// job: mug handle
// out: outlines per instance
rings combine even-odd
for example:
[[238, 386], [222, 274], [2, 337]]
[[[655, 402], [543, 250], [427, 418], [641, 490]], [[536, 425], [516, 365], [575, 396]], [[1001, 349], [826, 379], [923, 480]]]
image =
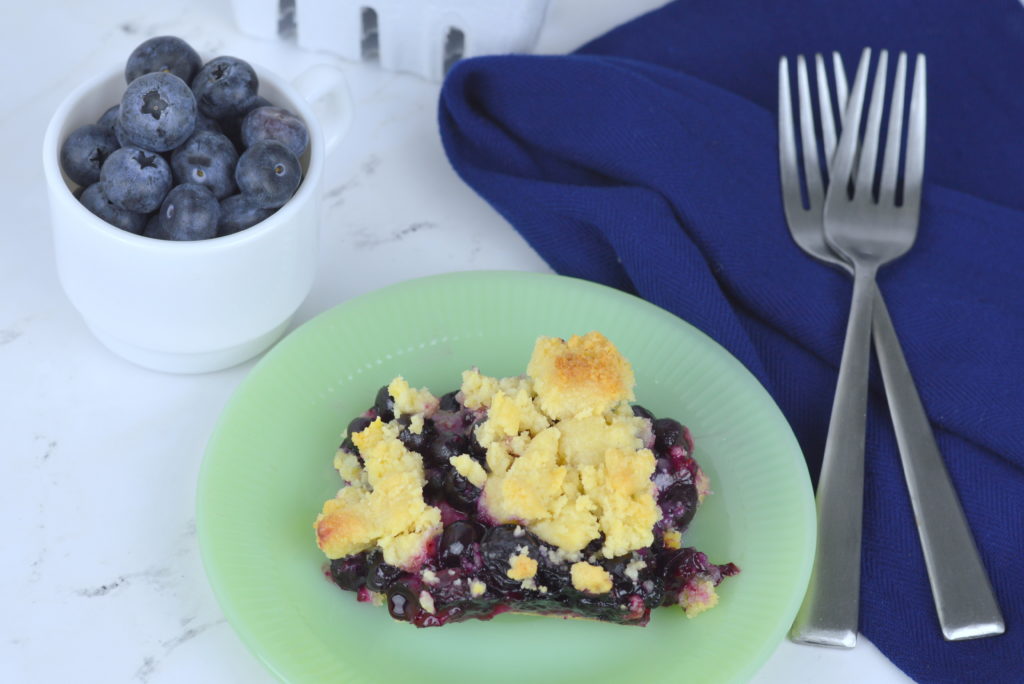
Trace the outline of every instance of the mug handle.
[[321, 124], [324, 133], [325, 145], [325, 153], [330, 153], [348, 130], [353, 118], [352, 100], [343, 71], [335, 66], [324, 64], [318, 64], [311, 67], [291, 82], [298, 92], [307, 100]]

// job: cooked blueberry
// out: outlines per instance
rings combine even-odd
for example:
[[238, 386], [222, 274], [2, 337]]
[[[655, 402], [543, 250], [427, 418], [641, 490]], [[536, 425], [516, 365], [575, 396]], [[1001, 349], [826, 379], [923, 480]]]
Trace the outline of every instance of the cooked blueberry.
[[423, 453], [426, 465], [441, 467], [447, 466], [450, 462], [450, 458], [466, 453], [466, 439], [460, 435], [450, 435], [441, 439], [434, 439], [431, 443], [429, 448]]
[[160, 36], [146, 40], [133, 50], [127, 61], [125, 70], [126, 82], [130, 83], [140, 76], [154, 72], [168, 72], [189, 83], [203, 63], [197, 52], [183, 40], [174, 36]]
[[251, 227], [271, 216], [276, 210], [262, 208], [256, 205], [249, 196], [238, 194], [223, 199], [220, 203], [220, 219], [217, 236], [229, 235]]
[[510, 567], [509, 558], [522, 552], [524, 548], [530, 557], [536, 560], [541, 558], [538, 542], [532, 533], [514, 524], [507, 524], [488, 529], [481, 540], [481, 551], [485, 567], [491, 584], [507, 589], [518, 588], [519, 581], [511, 579], [507, 574]]
[[466, 453], [483, 465], [486, 465], [486, 449], [480, 444], [476, 437], [475, 432], [470, 432], [467, 442]]
[[463, 555], [471, 548], [472, 544], [479, 542], [482, 535], [482, 527], [477, 523], [462, 520], [453, 522], [444, 529], [438, 549], [438, 559], [441, 567], [450, 568], [459, 566]]
[[444, 395], [440, 398], [439, 405], [440, 410], [444, 411], [453, 412], [460, 410], [461, 407], [457, 399], [458, 391], [453, 391]]
[[383, 558], [383, 554], [378, 550], [376, 550], [367, 557], [367, 571], [366, 586], [373, 591], [383, 591], [391, 586], [402, 572], [401, 568], [387, 564]]
[[402, 415], [399, 419], [399, 423], [402, 427], [400, 432], [398, 438], [403, 444], [409, 450], [424, 454], [429, 450], [435, 439], [437, 432], [432, 420], [428, 418], [424, 420], [421, 430], [417, 433], [410, 429], [411, 420], [409, 416]]
[[374, 408], [378, 417], [385, 422], [390, 422], [394, 417], [394, 401], [390, 394], [386, 385], [379, 389], [375, 398]]
[[366, 583], [367, 563], [366, 554], [362, 553], [332, 560], [330, 564], [330, 572], [333, 580], [340, 588], [352, 591], [356, 591]]
[[143, 75], [132, 81], [124, 93], [119, 112], [120, 135], [131, 145], [155, 152], [169, 151], [181, 145], [194, 132], [197, 108], [195, 99], [187, 84], [175, 75], [163, 72], [156, 72]]
[[368, 418], [362, 417], [357, 417], [350, 422], [346, 430], [345, 436], [339, 448], [346, 450], [351, 453], [358, 454], [358, 450], [355, 446], [352, 440], [353, 435], [360, 432], [366, 428], [371, 422]]
[[447, 474], [447, 469], [433, 468], [428, 468], [425, 473], [425, 484], [423, 488], [423, 496], [425, 501], [431, 505], [435, 505], [443, 499], [444, 495], [444, 487]]
[[106, 110], [96, 123], [107, 128], [112, 132], [114, 132], [116, 122], [119, 114], [120, 104], [115, 104]]
[[249, 194], [259, 206], [266, 208], [274, 208], [282, 206], [295, 192], [301, 182], [301, 169], [298, 158], [281, 143], [269, 139], [255, 143], [240, 156], [235, 173], [235, 180], [242, 193]]
[[448, 473], [445, 480], [444, 493], [445, 498], [452, 507], [467, 513], [475, 512], [481, 490], [452, 468]]
[[119, 144], [112, 130], [106, 126], [98, 124], [90, 124], [78, 128], [71, 132], [62, 144], [59, 155], [60, 165], [66, 175], [75, 183], [82, 186], [88, 186], [98, 181], [100, 177], [100, 170], [109, 155], [119, 148]]
[[691, 578], [698, 574], [708, 574], [710, 570], [707, 555], [690, 547], [674, 550], [661, 553], [657, 559], [656, 572], [664, 579], [666, 593], [678, 592]]
[[373, 422], [368, 418], [361, 416], [352, 420], [348, 425], [346, 429], [346, 434], [350, 437], [364, 430]]
[[411, 621], [415, 619], [420, 612], [421, 608], [417, 597], [411, 589], [402, 583], [398, 583], [391, 587], [387, 593], [387, 602], [389, 613], [394, 619], [404, 621]]
[[684, 528], [692, 519], [696, 511], [698, 503], [698, 493], [696, 487], [692, 482], [678, 481], [666, 488], [658, 497], [658, 502], [665, 517], [678, 529]]
[[654, 415], [650, 411], [644, 407], [638, 404], [632, 406], [632, 409], [634, 416], [647, 419], [653, 422], [655, 419]]
[[172, 186], [172, 177], [169, 165], [161, 155], [134, 147], [123, 147], [111, 153], [103, 165], [100, 174], [100, 180], [103, 184], [106, 195], [114, 204], [126, 210], [138, 213], [151, 213], [160, 207]]
[[257, 97], [259, 82], [256, 73], [248, 63], [240, 59], [228, 56], [220, 56], [203, 65], [192, 81], [191, 85], [200, 111], [208, 116], [219, 120], [239, 116], [250, 109]]
[[599, 533], [598, 537], [590, 541], [581, 552], [582, 555], [585, 559], [598, 553], [604, 545], [605, 541], [605, 536], [603, 533]]
[[240, 132], [242, 142], [246, 148], [262, 140], [272, 140], [282, 143], [299, 159], [305, 151], [309, 142], [308, 130], [302, 120], [288, 110], [279, 107], [266, 106], [253, 109], [243, 119]]
[[206, 239], [215, 237], [219, 218], [219, 204], [214, 196], [204, 187], [195, 184], [187, 183], [175, 187], [169, 192], [160, 209], [160, 238], [170, 240], [185, 241]]
[[683, 437], [683, 428], [680, 423], [670, 418], [662, 418], [654, 421], [652, 426], [655, 437], [655, 449], [662, 452], [666, 451], [671, 447], [679, 444]]
[[126, 231], [137, 234], [141, 234], [145, 228], [147, 219], [146, 215], [125, 210], [112, 203], [105, 194], [101, 183], [96, 183], [85, 189], [80, 198], [81, 203], [91, 212], [108, 223]]
[[231, 195], [235, 191], [234, 170], [238, 160], [238, 156], [234, 146], [228, 138], [222, 134], [208, 131], [200, 131], [195, 133], [171, 154], [171, 166], [176, 183], [193, 183], [204, 186], [219, 200]]

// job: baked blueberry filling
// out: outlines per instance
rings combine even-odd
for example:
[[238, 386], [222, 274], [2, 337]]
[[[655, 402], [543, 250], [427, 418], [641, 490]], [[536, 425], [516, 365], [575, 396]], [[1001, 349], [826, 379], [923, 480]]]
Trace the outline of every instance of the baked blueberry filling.
[[[387, 564], [379, 548], [333, 559], [326, 574], [339, 588], [357, 593], [360, 600], [384, 603], [393, 618], [426, 628], [469, 619], [487, 620], [506, 611], [585, 618], [630, 625], [646, 625], [655, 606], [681, 605], [689, 614], [691, 605], [704, 601], [723, 579], [739, 572], [734, 564], [716, 565], [698, 550], [680, 546], [681, 537], [692, 520], [702, 498], [703, 473], [692, 456], [693, 441], [688, 429], [672, 418], [657, 418], [643, 406], [633, 405], [632, 414], [644, 420], [645, 443], [656, 459], [651, 479], [660, 516], [654, 526], [654, 541], [650, 546], [608, 559], [600, 553], [605, 541], [603, 533], [576, 553], [566, 553], [523, 526], [515, 523], [496, 524], [481, 502], [481, 488], [453, 466], [452, 459], [465, 453], [486, 469], [486, 454], [474, 432], [487, 413], [460, 405], [458, 390], [441, 396], [436, 410], [419, 424], [409, 416], [397, 412], [387, 387], [381, 387], [371, 408], [350, 423], [339, 451], [360, 457], [351, 436], [367, 428], [375, 417], [398, 422], [398, 439], [407, 450], [421, 454], [424, 471], [423, 500], [441, 510], [442, 526], [438, 535], [431, 540], [414, 571]], [[610, 589], [599, 592], [578, 589], [573, 580], [573, 565], [585, 564], [610, 581]]]

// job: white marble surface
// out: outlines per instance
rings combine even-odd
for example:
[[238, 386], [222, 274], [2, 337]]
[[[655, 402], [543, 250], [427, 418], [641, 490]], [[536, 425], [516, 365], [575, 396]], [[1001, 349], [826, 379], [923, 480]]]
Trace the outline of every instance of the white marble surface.
[[[3, 484], [0, 511], [4, 531], [0, 572], [0, 682], [270, 682], [273, 678], [246, 650], [225, 620], [205, 579], [195, 539], [194, 491], [205, 442], [223, 404], [253, 364], [203, 376], [181, 377], [149, 372], [119, 360], [91, 337], [61, 291], [55, 274], [39, 154], [46, 120], [64, 94], [83, 79], [120, 61], [146, 36], [180, 34], [202, 51], [229, 53], [254, 60], [292, 78], [314, 62], [338, 60], [240, 36], [225, 0], [155, 3], [97, 0], [90, 2], [7, 2], [0, 28], [2, 92], [0, 99], [0, 203], [7, 218], [0, 225], [0, 467]], [[545, 265], [509, 225], [457, 178], [444, 158], [435, 123], [437, 84], [356, 64], [337, 62], [347, 73], [356, 104], [354, 128], [341, 148], [328, 160], [325, 210], [319, 270], [313, 290], [297, 316], [299, 323], [348, 298], [406, 278], [461, 269], [547, 270]], [[854, 652], [841, 652], [782, 643], [754, 681], [900, 682], [907, 679], [864, 639]], [[620, 22], [660, 4], [659, 0], [553, 0], [539, 50], [564, 52]]]

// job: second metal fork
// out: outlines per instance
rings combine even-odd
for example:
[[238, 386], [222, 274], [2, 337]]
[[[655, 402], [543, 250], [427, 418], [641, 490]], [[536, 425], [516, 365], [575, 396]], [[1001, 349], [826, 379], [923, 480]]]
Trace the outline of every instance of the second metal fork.
[[[861, 287], [861, 297], [873, 300], [871, 326], [940, 624], [946, 639], [966, 639], [1003, 633], [1003, 620], [913, 382], [881, 294], [873, 285]], [[818, 497], [819, 512], [823, 514], [813, 582], [791, 634], [796, 641], [850, 647], [856, 644], [863, 444], [863, 416], [854, 419], [859, 435], [859, 455], [836, 457], [834, 452], [849, 451], [851, 438], [856, 448], [858, 437], [830, 424], [829, 441]], [[924, 140], [924, 57], [919, 55], [912, 96], [904, 200], [899, 208], [894, 201], [897, 177], [906, 67], [905, 55], [900, 55], [877, 206], [871, 199], [882, 107], [887, 56], [883, 50], [865, 138], [866, 157], [856, 165], [857, 137], [849, 136], [844, 168], [835, 168], [837, 178], [848, 179], [858, 165], [856, 194], [864, 205], [872, 204], [874, 220], [892, 219], [891, 210], [901, 211], [913, 223], [896, 235], [903, 246], [887, 252], [892, 259], [911, 245], [916, 230]], [[817, 145], [806, 64], [800, 56], [797, 66], [801, 137], [808, 208], [801, 202], [787, 59], [779, 60], [779, 121], [780, 169], [786, 214], [793, 238], [804, 251], [853, 275], [851, 264], [836, 255], [826, 242], [823, 217], [825, 191], [818, 166]], [[815, 57], [823, 153], [830, 162], [837, 144], [826, 69], [820, 55]], [[841, 115], [846, 112], [847, 88], [841, 60], [833, 54], [837, 101]], [[865, 51], [855, 86], [857, 131], [866, 80], [869, 52]], [[860, 396], [840, 398], [841, 384], [833, 410], [834, 421], [846, 404], [861, 402]], [[861, 358], [866, 374], [866, 348]], [[879, 265], [871, 258], [870, 271]], [[833, 202], [846, 199], [843, 192]]]

